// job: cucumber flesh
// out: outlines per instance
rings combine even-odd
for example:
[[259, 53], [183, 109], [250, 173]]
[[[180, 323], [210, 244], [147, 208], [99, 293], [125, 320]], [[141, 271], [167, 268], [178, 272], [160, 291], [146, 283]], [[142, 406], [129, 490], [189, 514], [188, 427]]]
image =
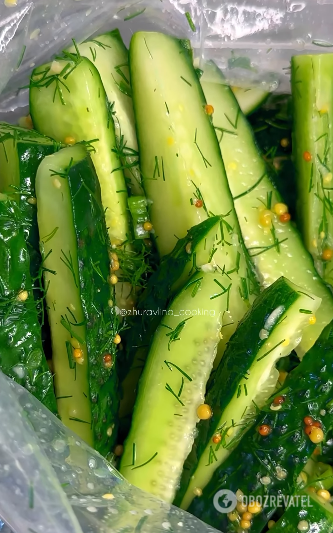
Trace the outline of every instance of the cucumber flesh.
[[77, 145], [45, 158], [39, 167], [36, 179], [37, 213], [43, 261], [45, 285], [47, 289], [46, 298], [51, 334], [56, 393], [59, 413], [64, 424], [104, 455], [108, 453], [115, 442], [118, 404], [117, 379], [115, 368], [116, 345], [113, 341], [118, 332], [119, 322], [116, 313], [109, 307], [110, 287], [107, 281], [109, 273], [108, 239], [98, 181], [91, 162], [83, 145]]
[[270, 93], [261, 89], [257, 88], [251, 88], [231, 87], [231, 88], [244, 115], [249, 115], [254, 112], [258, 110], [268, 97]]
[[126, 441], [120, 467], [120, 471], [129, 482], [169, 502], [173, 500], [184, 462], [191, 449], [198, 417], [196, 412], [199, 405], [204, 403], [205, 388], [217, 349], [223, 314], [225, 310], [227, 296], [215, 297], [218, 289], [214, 274], [201, 272], [194, 275], [173, 301], [157, 329], [153, 339], [139, 387], [139, 392], [134, 412], [130, 433]]
[[228, 273], [229, 279], [226, 286], [230, 294], [230, 305], [223, 318], [225, 328], [216, 363], [220, 359], [226, 343], [257, 293], [257, 285], [248, 262], [228, 185], [217, 139], [205, 106], [206, 102], [189, 52], [187, 43], [159, 33], [139, 32], [132, 37], [130, 48], [130, 65], [134, 107], [137, 125], [141, 172], [147, 199], [151, 200], [150, 215], [154, 228], [157, 248], [161, 256], [170, 253], [179, 238], [185, 237], [189, 229], [204, 220], [210, 215], [223, 216], [217, 238], [219, 244], [212, 260], [218, 270]]
[[[268, 170], [255, 142], [253, 133], [246, 119], [242, 113], [230, 88], [223, 83], [223, 76], [214, 63], [207, 63], [201, 81], [207, 100], [214, 108], [213, 121], [219, 141], [228, 179], [245, 244], [254, 263], [263, 287], [267, 287], [282, 275], [300, 286], [307, 292], [312, 293], [323, 300], [317, 314], [317, 320], [314, 326], [305, 330], [301, 342], [297, 348], [298, 355], [302, 357], [314, 343], [323, 329], [333, 319], [333, 297], [319, 277], [295, 227], [291, 222], [280, 222], [279, 217], [273, 213], [274, 206], [282, 201], [280, 196], [269, 178]], [[263, 227], [259, 222], [264, 210], [270, 212], [272, 222], [270, 227]]]
[[[222, 465], [216, 470], [207, 486], [203, 489], [202, 494], [193, 500], [188, 510], [206, 523], [223, 531], [234, 531], [235, 524], [231, 520], [231, 516], [220, 512], [214, 502], [218, 491], [227, 489], [238, 494], [244, 494], [250, 501], [261, 498], [262, 506], [259, 512], [253, 515], [250, 532], [261, 533], [278, 507], [278, 496], [291, 496], [299, 490], [298, 479], [305, 465], [317, 446], [305, 432], [304, 417], [310, 415], [321, 424], [324, 435], [323, 443], [329, 439], [332, 415], [329, 408], [333, 398], [331, 378], [333, 359], [333, 322], [325, 329], [316, 343], [304, 357], [302, 361], [288, 376], [282, 388], [271, 397], [257, 416], [255, 425], [250, 428], [236, 448]], [[258, 428], [263, 425], [267, 425], [269, 429], [268, 435], [262, 435]], [[277, 409], [274, 399], [281, 395], [284, 400]]]
[[[211, 420], [201, 422], [198, 427], [198, 435], [196, 439], [197, 465], [190, 456], [183, 474], [183, 478], [188, 478], [189, 482], [187, 490], [182, 499], [180, 507], [186, 510], [195, 496], [197, 488], [203, 489], [208, 483], [216, 469], [226, 460], [246, 429], [254, 422], [257, 409], [262, 407], [275, 389], [279, 374], [274, 364], [281, 358], [288, 355], [296, 347], [309, 324], [309, 317], [313, 317], [321, 302], [319, 298], [306, 294], [299, 288], [284, 278], [280, 278], [259, 296], [251, 309], [243, 319], [228, 344], [226, 351], [213, 379], [213, 383], [206, 396], [206, 402], [212, 407], [214, 414]], [[216, 435], [221, 436], [221, 443], [215, 444], [211, 439]], [[244, 339], [248, 339], [244, 356]]]
[[332, 151], [333, 133], [332, 129], [333, 113], [333, 102], [332, 98], [333, 82], [332, 72], [333, 62], [333, 54], [321, 54], [292, 57], [292, 76], [293, 126], [293, 152], [296, 168], [298, 203], [297, 207], [300, 226], [306, 247], [312, 255], [317, 270], [328, 284], [333, 285], [333, 263], [332, 258], [323, 259], [323, 252], [328, 249], [333, 251], [333, 222], [332, 211], [333, 205], [331, 197], [332, 185]]
[[174, 250], [168, 255], [163, 258], [158, 269], [149, 279], [146, 289], [138, 303], [138, 309], [142, 316], [140, 321], [135, 320], [131, 325], [126, 341], [126, 351], [120, 362], [120, 371], [126, 376], [122, 384], [124, 392], [120, 407], [120, 416], [124, 417], [131, 413], [135, 401], [137, 385], [143, 369], [142, 362], [146, 360], [150, 341], [171, 299], [188, 281], [196, 268], [214, 271], [210, 263], [216, 241], [216, 235], [219, 229], [220, 217], [210, 217], [190, 230], [185, 238], [178, 240]]
[[124, 177], [118, 155], [111, 149], [116, 148], [115, 132], [112, 117], [112, 110], [108, 102], [100, 76], [95, 66], [86, 58], [71, 54], [69, 59], [60, 59], [36, 68], [32, 73], [30, 85], [30, 109], [34, 125], [38, 131], [60, 142], [68, 142], [72, 143], [86, 141], [90, 147], [91, 156], [99, 180], [106, 221], [111, 242], [116, 245], [121, 244], [129, 238], [130, 234], [129, 216], [127, 208], [127, 192]]
[[[113, 104], [113, 117], [117, 139], [121, 162], [124, 167], [124, 174], [130, 188], [131, 194], [136, 195], [142, 195], [143, 191], [140, 172], [138, 164], [138, 149], [136, 133], [130, 81], [128, 51], [123, 42], [118, 29], [98, 36], [83, 43], [77, 46], [81, 55], [87, 57], [95, 66], [99, 72], [109, 102]], [[70, 51], [74, 52], [75, 48]]]

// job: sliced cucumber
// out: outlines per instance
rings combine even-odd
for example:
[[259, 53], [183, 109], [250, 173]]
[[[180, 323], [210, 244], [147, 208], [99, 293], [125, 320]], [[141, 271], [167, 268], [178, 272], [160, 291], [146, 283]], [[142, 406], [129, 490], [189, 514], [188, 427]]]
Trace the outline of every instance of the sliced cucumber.
[[226, 308], [227, 295], [216, 297], [219, 289], [214, 274], [200, 272], [191, 277], [187, 284], [173, 301], [157, 329], [152, 342], [140, 384], [130, 432], [126, 441], [120, 467], [121, 472], [129, 482], [169, 502], [173, 500], [184, 462], [191, 449], [198, 417], [197, 412], [198, 406], [204, 403], [205, 388], [213, 363], [219, 341], [223, 313]]
[[136, 116], [141, 170], [144, 186], [148, 199], [152, 201], [150, 208], [150, 216], [154, 227], [157, 246], [161, 257], [172, 251], [178, 238], [183, 238], [189, 229], [213, 214], [222, 216], [217, 247], [213, 259], [219, 270], [227, 273], [230, 278], [226, 287], [230, 295], [230, 305], [223, 318], [224, 324], [228, 324], [219, 347], [218, 361], [228, 340], [253, 299], [257, 286], [248, 264], [218, 144], [197, 74], [193, 66], [188, 43], [159, 33], [139, 32], [132, 37], [130, 48], [130, 66], [134, 108]]
[[43, 350], [41, 332], [30, 273], [30, 264], [28, 248], [25, 240], [26, 226], [26, 213], [19, 208], [18, 203], [0, 192], [0, 370], [5, 374], [23, 386], [49, 409], [56, 414], [56, 401], [53, 388], [53, 380]]
[[333, 78], [332, 74], [333, 60], [333, 54], [321, 54], [292, 57], [292, 94], [294, 123], [293, 140], [293, 151], [296, 168], [298, 203], [297, 207], [303, 239], [307, 248], [312, 255], [317, 269], [326, 282], [333, 285], [333, 211], [332, 188], [333, 183], [332, 166], [333, 160], [332, 153], [333, 131], [332, 127], [333, 119]]
[[190, 230], [185, 238], [178, 240], [175, 249], [168, 255], [163, 258], [157, 271], [150, 277], [146, 289], [138, 303], [138, 311], [142, 317], [140, 321], [133, 319], [126, 341], [126, 350], [119, 363], [123, 373], [126, 377], [122, 383], [124, 392], [120, 407], [120, 413], [122, 417], [130, 415], [135, 401], [137, 385], [142, 372], [149, 348], [149, 344], [154, 333], [166, 311], [171, 300], [181, 288], [185, 285], [196, 270], [210, 271], [214, 272], [214, 268], [211, 262], [214, 252], [216, 239], [219, 229], [220, 217], [210, 217]]
[[[300, 341], [305, 328], [309, 326], [309, 317], [312, 319], [320, 304], [320, 299], [304, 293], [296, 286], [284, 278], [280, 278], [257, 298], [252, 308], [244, 318], [229, 342], [223, 358], [214, 376], [212, 385], [206, 397], [206, 402], [212, 407], [214, 414], [211, 420], [200, 422], [195, 446], [197, 461], [190, 455], [183, 473], [184, 487], [187, 479], [189, 484], [185, 492], [180, 485], [183, 496], [180, 507], [187, 509], [195, 495], [196, 489], [205, 487], [216, 469], [224, 462], [239, 441], [244, 431], [253, 423], [257, 408], [261, 408], [275, 389], [279, 374], [275, 366], [277, 360], [290, 354]], [[221, 439], [216, 445], [212, 439], [217, 436]], [[244, 352], [244, 339], [246, 339], [246, 356]]]
[[141, 180], [140, 171], [138, 165], [138, 149], [136, 133], [130, 81], [128, 51], [122, 40], [119, 30], [116, 29], [112, 31], [98, 36], [83, 43], [77, 46], [81, 55], [86, 57], [93, 62], [101, 77], [108, 100], [113, 105], [112, 112], [117, 138], [117, 147], [120, 159], [124, 168], [124, 174], [128, 181], [132, 194], [137, 195], [142, 195], [143, 191], [141, 184]]
[[257, 88], [251, 88], [231, 87], [232, 90], [235, 96], [242, 111], [245, 115], [249, 115], [259, 109], [268, 97], [270, 93], [261, 89]]
[[[30, 257], [30, 263], [31, 275], [33, 279], [37, 277], [40, 264], [39, 243], [37, 221], [37, 211], [35, 193], [35, 178], [38, 166], [44, 157], [51, 154], [56, 151], [59, 147], [58, 143], [33, 131], [28, 130], [10, 125], [2, 122], [0, 125], [0, 192], [7, 193], [16, 200], [19, 204], [22, 216], [23, 227]], [[39, 292], [35, 290], [35, 296], [42, 296]]]
[[[254, 502], [257, 498], [261, 504], [253, 513], [250, 532], [260, 533], [280, 505], [278, 497], [290, 497], [299, 491], [299, 477], [307, 461], [313, 453], [319, 442], [323, 443], [329, 439], [332, 415], [330, 409], [333, 398], [332, 380], [333, 350], [333, 322], [325, 329], [316, 343], [304, 357], [302, 361], [288, 376], [282, 388], [271, 397], [257, 416], [255, 425], [250, 428], [236, 448], [222, 465], [217, 468], [208, 484], [192, 502], [189, 511], [208, 524], [221, 530], [229, 532], [237, 530], [242, 512], [247, 511], [247, 506], [237, 509], [235, 514], [225, 514], [221, 510], [223, 500], [220, 491], [229, 490], [240, 498], [243, 494], [247, 499], [247, 503]], [[310, 435], [304, 420], [305, 416], [310, 416], [322, 426], [310, 428]], [[320, 531], [320, 525], [307, 528], [310, 531]]]
[[37, 213], [43, 259], [45, 285], [47, 289], [46, 298], [51, 331], [55, 385], [59, 413], [64, 424], [104, 455], [108, 453], [115, 441], [118, 403], [117, 378], [115, 369], [116, 347], [114, 341], [119, 325], [116, 313], [109, 307], [110, 289], [107, 281], [109, 272], [108, 239], [98, 181], [91, 162], [83, 146], [77, 145], [45, 158], [39, 167], [36, 180]]
[[127, 192], [124, 177], [116, 150], [116, 139], [112, 116], [112, 108], [107, 99], [98, 71], [90, 61], [77, 55], [67, 53], [68, 58], [56, 60], [36, 68], [32, 73], [30, 87], [30, 109], [34, 124], [38, 131], [66, 144], [73, 144], [79, 141], [87, 141], [99, 181], [107, 226], [112, 244], [119, 245], [128, 239], [130, 234], [129, 217], [127, 206]]
[[330, 292], [321, 281], [313, 265], [311, 257], [306, 250], [296, 229], [291, 222], [281, 222], [275, 211], [281, 204], [281, 197], [270, 180], [268, 170], [258, 149], [251, 129], [229, 87], [223, 84], [223, 76], [214, 63], [207, 63], [201, 81], [207, 100], [214, 108], [213, 121], [220, 144], [222, 154], [226, 168], [229, 183], [234, 199], [235, 205], [245, 244], [255, 265], [263, 287], [266, 287], [280, 277], [284, 276], [311, 293], [322, 299], [322, 303], [317, 313], [317, 320], [314, 326], [305, 330], [301, 342], [297, 348], [297, 353], [301, 356], [313, 345], [322, 330], [333, 318], [333, 299]]

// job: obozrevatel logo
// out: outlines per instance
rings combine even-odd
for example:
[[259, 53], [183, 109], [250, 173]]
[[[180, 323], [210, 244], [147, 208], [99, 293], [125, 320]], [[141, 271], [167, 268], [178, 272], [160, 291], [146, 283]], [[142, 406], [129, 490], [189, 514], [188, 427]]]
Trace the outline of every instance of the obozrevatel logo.
[[[216, 493], [213, 500], [213, 504], [215, 509], [221, 513], [228, 513], [232, 511], [236, 508], [237, 502], [237, 498], [235, 494], [231, 491], [227, 489], [222, 489]], [[223, 506], [219, 503], [222, 502]]]

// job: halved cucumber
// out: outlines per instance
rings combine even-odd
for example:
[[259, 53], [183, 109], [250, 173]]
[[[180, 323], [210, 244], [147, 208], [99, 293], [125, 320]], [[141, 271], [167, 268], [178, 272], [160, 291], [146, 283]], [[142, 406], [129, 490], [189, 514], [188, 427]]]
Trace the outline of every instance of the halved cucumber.
[[49, 321], [51, 332], [55, 385], [59, 413], [64, 424], [104, 455], [108, 453], [115, 442], [118, 405], [117, 377], [115, 366], [117, 347], [115, 340], [119, 327], [119, 321], [114, 309], [110, 307], [110, 286], [107, 281], [109, 273], [108, 238], [101, 201], [99, 184], [92, 164], [84, 146], [77, 145], [45, 158], [39, 167], [36, 179], [37, 213], [42, 252]]
[[173, 500], [184, 462], [191, 449], [194, 438], [196, 424], [198, 420], [197, 409], [200, 404], [204, 404], [205, 389], [217, 350], [222, 322], [222, 317], [227, 305], [227, 294], [217, 297], [219, 289], [215, 274], [199, 272], [192, 277], [171, 304], [155, 333], [141, 380], [130, 432], [126, 441], [120, 467], [121, 472], [129, 482], [169, 502]]
[[268, 169], [256, 145], [253, 133], [246, 119], [242, 113], [230, 88], [223, 83], [223, 75], [213, 62], [206, 64], [201, 81], [207, 101], [214, 107], [213, 120], [226, 170], [245, 244], [254, 263], [263, 287], [267, 287], [280, 277], [284, 276], [311, 293], [322, 299], [322, 304], [318, 310], [316, 324], [305, 331], [301, 342], [297, 348], [297, 352], [301, 357], [313, 345], [323, 329], [333, 318], [333, 297], [316, 272], [311, 257], [306, 250], [293, 223], [283, 221], [279, 214], [287, 208], [281, 202], [281, 197], [270, 179]]
[[226, 328], [219, 349], [218, 361], [228, 340], [257, 293], [257, 283], [249, 266], [225, 173], [220, 151], [204, 96], [193, 64], [188, 42], [179, 40], [159, 33], [139, 32], [132, 37], [130, 48], [130, 65], [134, 107], [137, 125], [141, 172], [147, 199], [151, 200], [150, 213], [155, 232], [156, 244], [161, 256], [170, 253], [179, 238], [185, 237], [189, 229], [212, 215], [222, 216], [219, 230], [216, 249], [213, 258], [218, 270], [229, 275], [229, 282], [224, 288], [228, 291], [230, 304], [223, 318]]
[[[124, 174], [127, 179], [132, 194], [139, 195], [143, 193], [140, 172], [138, 164], [138, 149], [130, 81], [128, 51], [122, 40], [119, 30], [115, 30], [93, 38], [77, 46], [81, 55], [87, 57], [96, 67], [101, 77], [108, 100], [112, 105], [112, 117], [114, 122], [117, 139], [117, 147], [120, 159], [124, 168]], [[74, 48], [70, 51], [75, 52]]]
[[301, 230], [306, 247], [312, 255], [317, 269], [327, 283], [333, 284], [333, 203], [332, 192], [333, 178], [332, 169], [333, 158], [332, 154], [333, 132], [333, 100], [332, 96], [333, 86], [333, 54], [328, 54], [296, 56], [292, 58], [292, 77], [293, 127], [293, 152], [296, 168], [296, 178], [298, 199], [297, 207]]
[[119, 157], [115, 151], [116, 147], [115, 132], [112, 117], [112, 108], [107, 99], [100, 76], [95, 66], [87, 59], [70, 53], [69, 58], [59, 59], [36, 68], [32, 73], [30, 85], [30, 109], [35, 127], [40, 132], [66, 144], [73, 144], [79, 141], [85, 141], [88, 145], [99, 181], [107, 226], [112, 244], [119, 245], [128, 239], [130, 235], [130, 228], [129, 215], [127, 207], [127, 191]]
[[[180, 492], [176, 501], [184, 509], [188, 508], [198, 489], [202, 490], [208, 483], [216, 469], [226, 460], [246, 429], [253, 423], [258, 408], [262, 407], [275, 389], [279, 374], [275, 366], [277, 360], [288, 355], [299, 343], [305, 330], [310, 324], [320, 304], [320, 299], [305, 293], [298, 287], [284, 278], [280, 278], [259, 296], [229, 341], [226, 351], [214, 376], [212, 385], [206, 396], [206, 402], [211, 406], [214, 414], [211, 420], [200, 422], [194, 449], [195, 453], [190, 455], [184, 469]], [[212, 439], [218, 437], [216, 442]]]

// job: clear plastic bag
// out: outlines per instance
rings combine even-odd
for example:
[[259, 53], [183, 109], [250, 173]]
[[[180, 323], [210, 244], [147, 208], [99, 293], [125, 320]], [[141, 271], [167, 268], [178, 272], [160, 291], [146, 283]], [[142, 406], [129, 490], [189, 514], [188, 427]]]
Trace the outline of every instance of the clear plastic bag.
[[0, 373], [0, 493], [0, 531], [9, 533], [4, 524], [8, 526], [16, 533], [163, 533], [169, 531], [180, 533], [212, 533], [216, 531], [190, 515], [147, 494], [126, 482], [120, 474], [101, 456], [69, 430], [36, 399], [27, 391]]
[[[80, 41], [94, 34], [118, 27], [127, 45], [132, 33], [140, 29], [163, 31], [178, 37], [190, 39], [197, 59], [214, 59], [223, 70], [228, 84], [253, 85], [285, 92], [289, 91], [289, 60], [294, 53], [332, 51], [330, 20], [333, 14], [333, 0], [229, 0], [148, 0], [128, 2], [121, 0], [0, 0], [0, 118], [15, 123], [19, 117], [27, 113], [28, 91], [22, 87], [28, 85], [31, 68], [50, 59], [71, 43], [72, 38]], [[158, 500], [129, 485], [111, 465], [68, 430], [32, 396], [0, 373], [0, 532], [7, 533], [11, 530], [16, 533], [104, 533], [193, 532], [202, 533], [215, 531], [188, 514]]]

